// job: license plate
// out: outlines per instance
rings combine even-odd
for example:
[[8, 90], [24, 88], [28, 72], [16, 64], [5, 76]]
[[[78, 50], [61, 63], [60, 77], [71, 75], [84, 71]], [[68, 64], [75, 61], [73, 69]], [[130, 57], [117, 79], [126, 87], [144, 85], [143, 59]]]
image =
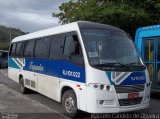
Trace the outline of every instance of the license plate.
[[128, 99], [134, 99], [139, 97], [139, 93], [129, 93], [128, 95]]

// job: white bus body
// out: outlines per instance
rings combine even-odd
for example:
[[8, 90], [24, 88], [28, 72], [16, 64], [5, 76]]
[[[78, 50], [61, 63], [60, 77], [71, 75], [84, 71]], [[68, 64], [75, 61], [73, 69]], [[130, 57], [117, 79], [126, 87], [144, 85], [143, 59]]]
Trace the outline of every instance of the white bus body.
[[21, 84], [21, 91], [26, 94], [27, 88], [38, 92], [52, 99], [62, 103], [65, 113], [70, 116], [74, 117], [78, 110], [80, 110], [91, 113], [112, 113], [132, 111], [136, 110], [143, 109], [149, 106], [150, 94], [150, 82], [147, 69], [144, 65], [142, 60], [132, 42], [127, 36], [125, 32], [115, 27], [98, 23], [86, 22], [77, 22], [68, 24], [45, 30], [40, 31], [15, 38], [11, 44], [9, 56], [9, 66], [8, 70], [10, 78]]

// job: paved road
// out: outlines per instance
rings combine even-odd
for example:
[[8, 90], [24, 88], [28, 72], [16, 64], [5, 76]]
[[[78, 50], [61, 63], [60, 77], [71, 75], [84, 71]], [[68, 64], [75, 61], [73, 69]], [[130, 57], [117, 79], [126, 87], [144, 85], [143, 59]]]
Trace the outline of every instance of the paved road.
[[[38, 117], [43, 119], [45, 117], [51, 118], [51, 117], [59, 119], [60, 118], [68, 118], [62, 114], [62, 110], [61, 105], [57, 102], [50, 99], [38, 93], [33, 93], [24, 95], [20, 93], [20, 88], [18, 84], [8, 78], [6, 69], [4, 69], [0, 71], [0, 89], [1, 93], [0, 98], [0, 112], [4, 112], [21, 113], [34, 113], [32, 116]], [[157, 95], [155, 99], [155, 97], [151, 99], [150, 105], [148, 109], [137, 111], [139, 113], [148, 113], [146, 114], [153, 113], [159, 113], [160, 115], [160, 95], [157, 99]], [[79, 119], [80, 118], [84, 116], [88, 118], [92, 116], [91, 115], [86, 113], [83, 113], [83, 115], [80, 115]], [[28, 115], [30, 115], [32, 114], [27, 114], [24, 116]], [[8, 95], [5, 95], [6, 94]], [[9, 102], [11, 103], [8, 103]], [[39, 115], [40, 114], [42, 115]]]
[[[4, 115], [0, 115], [0, 119], [1, 119], [3, 116], [5, 119], [6, 113], [21, 113], [17, 115], [19, 116], [17, 117], [23, 117], [26, 119], [27, 116], [30, 119], [45, 119], [43, 118], [47, 119], [46, 117], [48, 117], [48, 119], [55, 118], [56, 119], [62, 119], [67, 118], [66, 116], [62, 114], [62, 112], [61, 105], [58, 103], [40, 94], [35, 92], [35, 93], [33, 92], [29, 94], [26, 94], [24, 95], [20, 93], [20, 86], [16, 83], [10, 79], [8, 78], [7, 71], [5, 68], [4, 70], [0, 70], [0, 113], [4, 113]], [[12, 115], [11, 116], [12, 118]], [[33, 118], [30, 118], [31, 117]]]

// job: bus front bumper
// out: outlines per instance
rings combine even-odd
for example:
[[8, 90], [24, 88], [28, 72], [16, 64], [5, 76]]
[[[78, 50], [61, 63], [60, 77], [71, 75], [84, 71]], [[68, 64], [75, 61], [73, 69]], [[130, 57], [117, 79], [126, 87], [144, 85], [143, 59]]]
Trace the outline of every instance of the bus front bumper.
[[133, 100], [128, 99], [128, 93], [118, 94], [116, 94], [115, 90], [111, 91], [107, 91], [97, 90], [93, 88], [88, 87], [87, 92], [87, 112], [92, 113], [111, 113], [128, 112], [138, 110], [144, 109], [148, 107], [149, 106], [150, 94], [150, 88], [146, 88], [145, 91], [139, 92], [139, 98], [131, 99]]

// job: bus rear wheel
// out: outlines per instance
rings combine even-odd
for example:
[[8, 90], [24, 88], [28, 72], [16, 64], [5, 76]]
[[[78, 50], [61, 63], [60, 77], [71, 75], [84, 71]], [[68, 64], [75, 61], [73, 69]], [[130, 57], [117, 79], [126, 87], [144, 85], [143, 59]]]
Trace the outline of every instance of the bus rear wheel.
[[62, 97], [62, 105], [65, 116], [66, 115], [72, 118], [75, 117], [78, 111], [77, 106], [77, 101], [76, 96], [73, 90], [68, 90], [65, 92], [64, 93]]
[[20, 79], [20, 89], [22, 94], [27, 94], [29, 91], [29, 89], [25, 87], [24, 82], [24, 78], [22, 76]]

